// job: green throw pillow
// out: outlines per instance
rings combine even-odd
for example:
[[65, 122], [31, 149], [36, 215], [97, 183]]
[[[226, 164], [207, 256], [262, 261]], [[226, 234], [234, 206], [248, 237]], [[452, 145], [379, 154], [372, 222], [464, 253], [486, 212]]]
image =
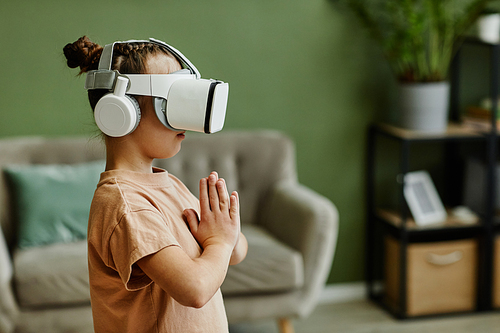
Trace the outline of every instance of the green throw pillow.
[[54, 165], [16, 165], [8, 166], [4, 170], [12, 188], [15, 208], [18, 220], [18, 246], [22, 248], [44, 245], [61, 242], [71, 242], [86, 238], [90, 206], [96, 186], [105, 167], [104, 160], [82, 164]]

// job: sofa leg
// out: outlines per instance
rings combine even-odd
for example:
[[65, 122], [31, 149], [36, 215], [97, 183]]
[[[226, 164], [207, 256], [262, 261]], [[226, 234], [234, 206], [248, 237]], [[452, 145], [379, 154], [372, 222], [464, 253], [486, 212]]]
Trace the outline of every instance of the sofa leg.
[[289, 318], [280, 318], [278, 321], [280, 333], [294, 333], [294, 328], [292, 322]]

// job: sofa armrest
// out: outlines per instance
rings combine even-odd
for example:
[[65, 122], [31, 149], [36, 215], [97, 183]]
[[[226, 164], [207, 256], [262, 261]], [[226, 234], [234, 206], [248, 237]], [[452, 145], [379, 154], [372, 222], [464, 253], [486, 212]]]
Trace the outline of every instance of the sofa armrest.
[[19, 311], [12, 288], [13, 269], [11, 259], [3, 233], [0, 227], [0, 333], [9, 333], [14, 331], [15, 324]]
[[260, 225], [266, 229], [278, 239], [293, 248], [301, 252], [304, 260], [304, 278], [303, 299], [305, 303], [303, 307], [303, 315], [307, 315], [312, 310], [327, 279], [332, 265], [338, 234], [338, 211], [334, 204], [327, 198], [300, 184], [289, 182], [279, 184], [273, 188], [261, 216]]

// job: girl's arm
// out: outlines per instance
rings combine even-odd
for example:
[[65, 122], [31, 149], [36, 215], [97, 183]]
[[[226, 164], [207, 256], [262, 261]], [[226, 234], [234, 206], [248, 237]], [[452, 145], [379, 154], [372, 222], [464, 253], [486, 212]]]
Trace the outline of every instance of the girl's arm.
[[197, 308], [203, 307], [213, 296], [217, 291], [224, 280], [227, 270], [231, 253], [231, 246], [220, 243], [207, 246], [200, 257], [192, 259], [179, 246], [171, 246], [163, 249], [156, 253], [141, 259], [137, 263], [142, 270], [169, 295], [182, 305]]
[[241, 262], [246, 257], [248, 249], [248, 244], [245, 236], [240, 232], [239, 238], [237, 243], [232, 253], [230, 260], [229, 265], [235, 265]]
[[240, 232], [240, 224], [238, 195], [234, 191], [229, 198], [224, 180], [218, 178], [215, 172], [208, 177], [200, 180], [200, 211], [201, 217], [199, 221], [195, 212], [191, 210], [186, 210], [185, 215], [192, 233], [204, 250], [200, 257], [192, 259], [178, 246], [170, 246], [139, 260], [137, 264], [149, 277], [178, 302], [183, 305], [198, 308], [202, 307], [210, 300], [220, 287], [225, 278], [228, 266], [232, 262], [241, 261], [246, 254], [247, 242]]

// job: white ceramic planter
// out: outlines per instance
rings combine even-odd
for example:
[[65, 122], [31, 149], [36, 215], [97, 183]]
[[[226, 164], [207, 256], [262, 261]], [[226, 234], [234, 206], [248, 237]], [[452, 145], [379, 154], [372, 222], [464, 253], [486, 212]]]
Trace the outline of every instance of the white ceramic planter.
[[427, 132], [445, 132], [448, 122], [449, 96], [450, 86], [449, 82], [432, 82], [430, 83], [400, 83], [398, 86], [398, 97], [399, 103], [398, 107], [399, 119], [399, 124], [402, 128]]
[[500, 14], [496, 13], [492, 14], [482, 15], [478, 20], [478, 36], [481, 40], [485, 42], [494, 44], [499, 43], [500, 39]]

